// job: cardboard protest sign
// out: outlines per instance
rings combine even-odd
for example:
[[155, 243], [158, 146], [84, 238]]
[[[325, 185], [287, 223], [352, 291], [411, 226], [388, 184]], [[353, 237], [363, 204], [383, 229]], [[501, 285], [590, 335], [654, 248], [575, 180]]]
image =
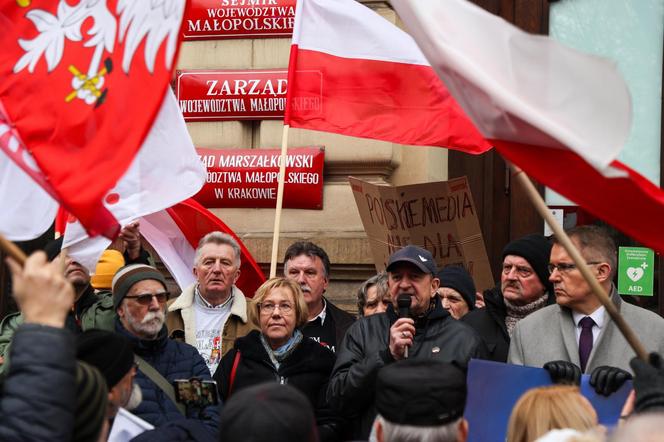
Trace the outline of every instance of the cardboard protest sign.
[[476, 287], [479, 291], [492, 287], [494, 283], [475, 207], [467, 180], [463, 177], [444, 182], [427, 183], [395, 187], [390, 185], [376, 185], [349, 176], [350, 182], [362, 221], [369, 240], [375, 264], [378, 271], [384, 270], [390, 254], [402, 247], [411, 244], [428, 249], [432, 254], [439, 268], [451, 265], [463, 265], [473, 277]]

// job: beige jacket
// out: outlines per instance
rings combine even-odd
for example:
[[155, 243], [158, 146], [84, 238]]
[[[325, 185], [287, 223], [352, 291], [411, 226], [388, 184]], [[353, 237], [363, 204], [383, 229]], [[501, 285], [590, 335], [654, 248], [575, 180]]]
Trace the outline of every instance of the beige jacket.
[[[177, 298], [169, 301], [166, 323], [170, 338], [181, 340], [195, 347], [196, 343], [196, 325], [194, 304], [195, 284], [188, 286]], [[222, 342], [222, 357], [233, 347], [236, 339], [244, 336], [256, 328], [248, 321], [247, 308], [247, 301], [241, 290], [233, 285], [233, 300], [229, 317], [220, 333]]]

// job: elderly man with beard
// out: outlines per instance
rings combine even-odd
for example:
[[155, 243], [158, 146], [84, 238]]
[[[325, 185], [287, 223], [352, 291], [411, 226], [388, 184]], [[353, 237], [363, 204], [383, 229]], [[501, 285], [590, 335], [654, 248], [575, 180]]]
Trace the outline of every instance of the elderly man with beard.
[[[206, 431], [207, 435], [214, 434], [218, 431], [219, 410], [217, 406], [207, 406], [201, 409], [188, 408], [184, 414], [169, 397], [168, 393], [162, 386], [167, 387], [176, 379], [198, 378], [202, 380], [211, 380], [210, 373], [203, 359], [195, 347], [169, 338], [165, 324], [166, 304], [168, 297], [165, 279], [161, 273], [153, 267], [141, 264], [135, 264], [119, 269], [112, 282], [113, 301], [117, 314], [115, 326], [116, 332], [125, 337], [131, 342], [138, 361], [138, 371], [136, 375], [136, 382], [142, 390], [143, 400], [133, 413], [162, 430], [173, 432], [180, 431], [188, 437], [201, 440], [193, 435]], [[164, 377], [163, 382], [157, 375]]]
[[548, 263], [551, 247], [549, 241], [541, 234], [531, 234], [508, 243], [502, 251], [503, 261], [500, 285], [484, 292], [485, 308], [473, 310], [463, 317], [462, 321], [471, 326], [483, 339], [489, 352], [489, 359], [499, 362], [506, 362], [507, 360], [511, 336], [516, 325], [520, 320], [546, 306], [555, 303], [552, 287], [549, 281]]

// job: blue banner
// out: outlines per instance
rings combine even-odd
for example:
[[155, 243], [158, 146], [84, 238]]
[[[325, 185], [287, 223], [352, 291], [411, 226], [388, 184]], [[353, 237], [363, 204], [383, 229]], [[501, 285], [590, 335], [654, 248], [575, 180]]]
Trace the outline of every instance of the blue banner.
[[[552, 385], [548, 372], [541, 368], [528, 367], [481, 360], [471, 360], [467, 377], [468, 393], [465, 416], [469, 424], [469, 442], [481, 442], [504, 441], [509, 417], [513, 407], [522, 394], [531, 388]], [[620, 390], [608, 397], [598, 395], [589, 384], [590, 375], [583, 375], [580, 387], [581, 394], [589, 400], [597, 412], [599, 423], [610, 427], [617, 423], [623, 405], [632, 387], [631, 381], [626, 382]]]

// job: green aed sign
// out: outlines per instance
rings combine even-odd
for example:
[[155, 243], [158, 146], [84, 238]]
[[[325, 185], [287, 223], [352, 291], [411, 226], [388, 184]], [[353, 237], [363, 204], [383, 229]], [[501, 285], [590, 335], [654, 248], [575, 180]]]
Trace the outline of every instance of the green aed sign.
[[654, 251], [648, 248], [634, 247], [619, 247], [619, 254], [618, 279], [618, 290], [620, 294], [628, 295], [653, 296], [654, 266]]

